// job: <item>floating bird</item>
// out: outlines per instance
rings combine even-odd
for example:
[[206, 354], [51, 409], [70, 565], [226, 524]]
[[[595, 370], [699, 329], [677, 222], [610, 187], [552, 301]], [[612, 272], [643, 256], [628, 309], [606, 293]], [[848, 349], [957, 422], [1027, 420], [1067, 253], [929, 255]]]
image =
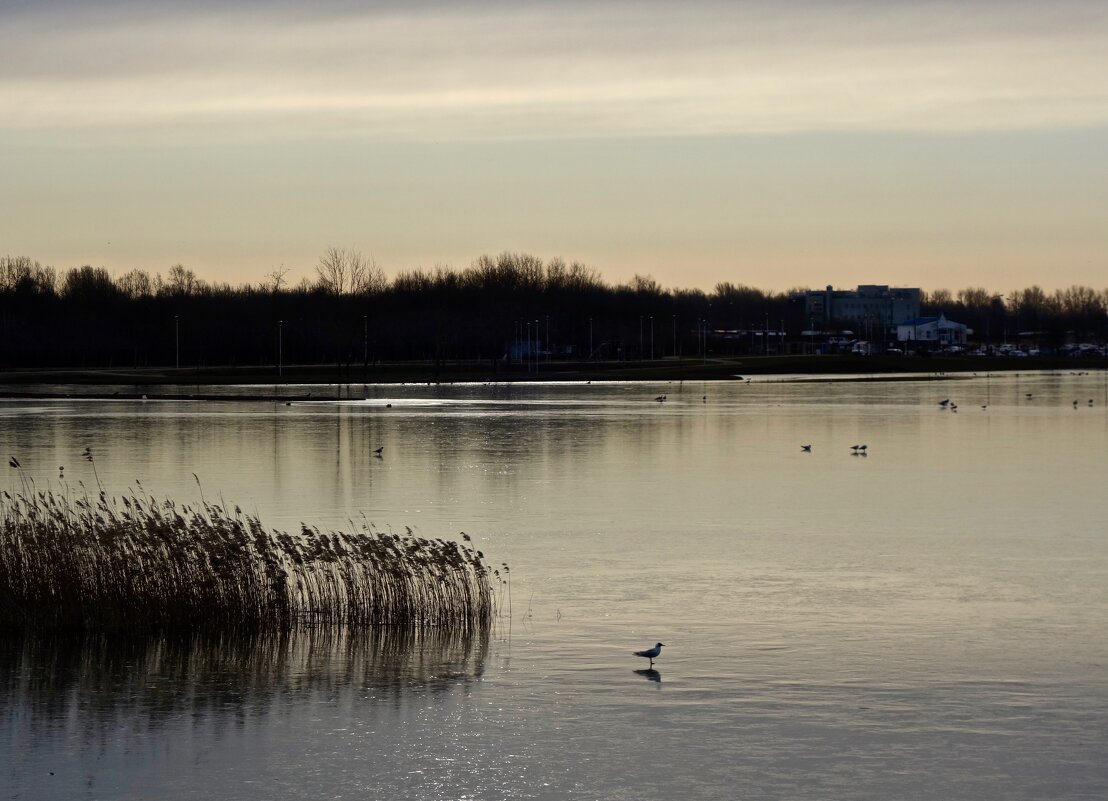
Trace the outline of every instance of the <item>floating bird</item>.
[[957, 408], [957, 404], [953, 403], [951, 403], [949, 409], [950, 407], [951, 411], [956, 411], [958, 407]]
[[656, 397], [654, 400], [658, 402], [663, 402], [667, 399], [665, 394]]
[[378, 457], [382, 456], [383, 452], [384, 446], [381, 446], [373, 450], [374, 455], [378, 456]]
[[859, 450], [863, 453], [867, 451], [868, 445], [864, 444], [863, 444], [859, 446]]
[[1075, 408], [1076, 409], [1078, 405], [1078, 401], [1074, 399], [1073, 404], [1073, 408]]
[[1029, 393], [1031, 392], [1027, 393], [1026, 393], [1025, 397], [1029, 399], [1033, 398], [1033, 393]]
[[988, 404], [982, 404], [980, 408], [984, 410], [988, 408]]
[[810, 444], [800, 446], [802, 447], [802, 451], [805, 452], [811, 453], [812, 451], [812, 445]]
[[861, 445], [857, 444], [851, 446], [852, 451], [857, 451], [861, 449]]
[[633, 655], [640, 657], [647, 658], [650, 660], [650, 666], [653, 667], [653, 660], [660, 656], [661, 650], [664, 644], [659, 642], [652, 648], [641, 651], [633, 652]]
[[945, 407], [950, 403], [950, 399], [944, 399], [939, 402], [939, 405]]

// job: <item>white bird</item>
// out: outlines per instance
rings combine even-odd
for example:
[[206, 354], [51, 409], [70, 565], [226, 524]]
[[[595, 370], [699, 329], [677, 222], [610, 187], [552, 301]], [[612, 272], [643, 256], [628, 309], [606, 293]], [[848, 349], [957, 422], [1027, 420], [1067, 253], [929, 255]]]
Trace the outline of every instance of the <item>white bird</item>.
[[652, 648], [641, 651], [633, 652], [633, 655], [649, 659], [651, 667], [653, 666], [653, 660], [660, 656], [661, 650], [664, 644], [659, 642]]

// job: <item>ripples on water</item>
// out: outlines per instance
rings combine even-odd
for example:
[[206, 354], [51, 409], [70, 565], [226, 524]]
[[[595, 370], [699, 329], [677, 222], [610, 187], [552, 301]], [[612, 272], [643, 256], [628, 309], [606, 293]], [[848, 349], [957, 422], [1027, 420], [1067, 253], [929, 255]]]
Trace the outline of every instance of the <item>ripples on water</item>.
[[[1024, 375], [947, 381], [453, 387], [356, 387], [347, 402], [240, 405], [78, 401], [0, 403], [0, 445], [46, 483], [63, 463], [71, 485], [92, 479], [76, 455], [90, 444], [105, 484], [121, 490], [138, 477], [151, 492], [193, 498], [196, 471], [207, 490], [259, 512], [266, 524], [295, 529], [301, 521], [337, 526], [361, 511], [381, 527], [411, 525], [428, 537], [470, 532], [492, 560], [512, 563], [512, 612], [487, 642], [437, 641], [377, 633], [253, 640], [108, 643], [25, 642], [6, 646], [0, 659], [0, 796], [24, 798], [838, 798], [1015, 799], [1108, 798], [1108, 546], [1105, 542], [1108, 391], [1104, 376]], [[630, 653], [660, 640], [669, 645], [651, 673]], [[851, 457], [851, 444], [868, 443], [868, 457]], [[960, 404], [956, 414], [937, 406], [947, 396]]]

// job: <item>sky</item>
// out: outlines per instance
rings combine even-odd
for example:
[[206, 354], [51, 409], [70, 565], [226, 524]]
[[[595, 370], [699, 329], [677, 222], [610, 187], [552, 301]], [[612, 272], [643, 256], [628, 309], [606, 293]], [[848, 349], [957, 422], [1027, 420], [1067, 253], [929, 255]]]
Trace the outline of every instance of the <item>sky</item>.
[[711, 288], [723, 280], [770, 289], [868, 283], [1006, 291], [1027, 285], [1108, 287], [1108, 9], [1103, 0], [926, 0], [759, 0], [755, 2], [507, 2], [176, 0], [0, 0], [0, 255], [23, 255], [62, 269], [89, 263], [120, 274], [136, 268], [162, 273], [179, 262], [210, 281], [256, 282], [277, 268], [307, 278], [328, 246], [356, 248], [393, 275], [404, 269], [464, 268], [482, 254], [517, 251], [587, 263], [613, 283], [648, 274], [664, 286]]

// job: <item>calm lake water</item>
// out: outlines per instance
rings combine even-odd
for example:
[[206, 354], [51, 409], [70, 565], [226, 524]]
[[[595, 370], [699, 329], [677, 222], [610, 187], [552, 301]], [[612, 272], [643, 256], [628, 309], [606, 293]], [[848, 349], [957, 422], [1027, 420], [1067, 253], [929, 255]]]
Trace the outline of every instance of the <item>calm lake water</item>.
[[[229, 642], [44, 643], [7, 647], [0, 661], [0, 797], [27, 799], [502, 799], [1104, 799], [1108, 789], [1108, 386], [1103, 375], [1036, 374], [886, 382], [768, 380], [732, 383], [353, 387], [349, 402], [246, 403], [65, 401], [0, 401], [0, 456], [16, 455], [40, 485], [95, 481], [80, 452], [91, 446], [104, 486], [119, 493], [139, 479], [149, 492], [188, 501], [220, 495], [283, 529], [304, 522], [339, 528], [352, 516], [427, 536], [471, 534], [492, 562], [511, 564], [511, 611], [487, 641], [342, 634]], [[666, 642], [653, 673], [631, 651]]]

